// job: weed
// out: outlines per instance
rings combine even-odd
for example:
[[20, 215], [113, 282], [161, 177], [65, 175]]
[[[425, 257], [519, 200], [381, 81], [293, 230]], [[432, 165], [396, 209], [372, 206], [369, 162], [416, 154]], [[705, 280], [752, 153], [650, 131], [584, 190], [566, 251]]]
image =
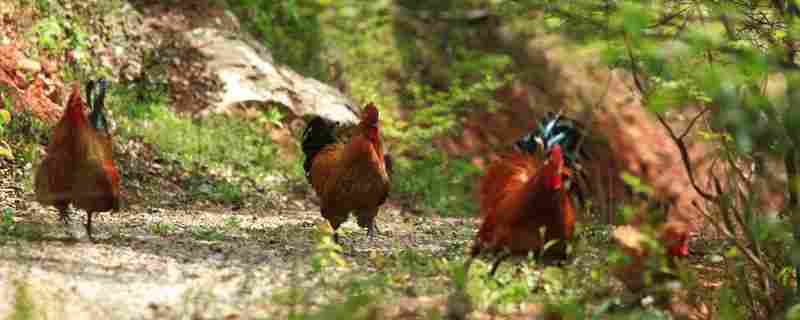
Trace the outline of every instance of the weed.
[[151, 224], [150, 227], [150, 231], [155, 234], [162, 236], [164, 236], [168, 235], [176, 230], [176, 226], [172, 224], [170, 224], [158, 222], [159, 223]]
[[13, 218], [13, 209], [9, 208], [4, 208], [0, 213], [0, 233], [7, 235], [13, 232], [16, 224]]
[[233, 216], [229, 216], [224, 219], [223, 223], [225, 228], [231, 230], [235, 230], [241, 228], [241, 220], [239, 217]]
[[476, 212], [477, 206], [472, 195], [474, 184], [480, 170], [475, 166], [465, 160], [455, 159], [450, 159], [440, 152], [434, 152], [424, 157], [413, 161], [405, 159], [397, 159], [396, 172], [392, 177], [393, 191], [402, 194], [411, 195], [411, 200], [426, 207], [434, 209], [440, 214], [447, 216], [471, 216]]
[[[241, 183], [244, 179], [257, 181], [272, 174], [283, 167], [278, 158], [275, 145], [265, 138], [259, 123], [222, 116], [211, 116], [204, 119], [194, 120], [172, 112], [168, 107], [166, 91], [152, 90], [144, 92], [124, 87], [112, 87], [109, 104], [119, 126], [118, 134], [123, 138], [140, 137], [146, 142], [155, 146], [159, 156], [169, 161], [174, 161], [196, 173], [187, 182], [186, 188], [197, 198], [229, 204], [242, 204], [245, 192]], [[216, 173], [209, 177], [209, 172]]]
[[214, 186], [210, 195], [210, 198], [218, 202], [232, 204], [238, 204], [242, 203], [243, 199], [243, 193], [242, 189], [240, 185], [228, 182], [217, 182]]
[[190, 231], [193, 237], [198, 240], [209, 241], [221, 241], [225, 240], [225, 234], [216, 228], [205, 226], [199, 225], [191, 228]]

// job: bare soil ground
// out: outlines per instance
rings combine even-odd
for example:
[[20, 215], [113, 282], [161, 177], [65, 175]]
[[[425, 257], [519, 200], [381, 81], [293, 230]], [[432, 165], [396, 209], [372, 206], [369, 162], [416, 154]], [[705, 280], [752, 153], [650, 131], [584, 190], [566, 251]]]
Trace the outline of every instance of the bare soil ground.
[[[96, 220], [96, 243], [89, 242], [82, 234], [85, 213], [74, 213], [72, 229], [78, 240], [67, 237], [54, 209], [40, 207], [20, 187], [29, 176], [30, 168], [3, 168], [6, 173], [17, 169], [16, 174], [4, 174], [0, 184], [0, 209], [13, 210], [13, 223], [6, 228], [0, 249], [0, 317], [5, 319], [16, 310], [20, 292], [27, 290], [32, 299], [33, 310], [48, 319], [109, 319], [213, 318], [260, 318], [282, 314], [289, 309], [274, 304], [276, 294], [313, 283], [319, 275], [311, 272], [312, 263], [323, 221], [312, 201], [270, 192], [245, 209], [165, 203], [162, 199], [158, 204], [136, 203], [119, 212], [99, 214]], [[471, 219], [427, 218], [406, 215], [393, 208], [386, 208], [378, 218], [381, 234], [372, 240], [352, 221], [342, 226], [343, 258], [357, 273], [374, 273], [382, 266], [375, 257], [386, 257], [411, 248], [422, 255], [447, 256], [462, 254], [462, 248], [471, 239], [473, 223]]]

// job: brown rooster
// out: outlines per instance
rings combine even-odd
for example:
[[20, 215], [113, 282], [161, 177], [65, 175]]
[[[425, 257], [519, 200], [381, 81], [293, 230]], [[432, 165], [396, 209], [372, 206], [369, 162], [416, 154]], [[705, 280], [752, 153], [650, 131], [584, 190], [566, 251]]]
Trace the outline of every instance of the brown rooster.
[[[615, 241], [629, 259], [613, 267], [612, 272], [618, 278], [633, 292], [637, 292], [645, 288], [648, 283], [658, 283], [673, 276], [658, 269], [648, 270], [647, 263], [650, 258], [659, 258], [653, 254], [653, 249], [645, 243], [646, 236], [639, 228], [629, 225], [616, 227], [612, 235]], [[664, 248], [667, 261], [666, 266], [673, 270], [676, 266], [675, 258], [683, 258], [689, 256], [688, 241], [688, 226], [684, 223], [676, 221], [671, 221], [661, 225], [658, 231], [657, 243]], [[659, 262], [657, 259], [652, 261]]]
[[[555, 244], [548, 248], [544, 253], [547, 258], [566, 259], [566, 242], [572, 238], [576, 214], [565, 180], [570, 174], [564, 163], [561, 146], [557, 144], [549, 152], [548, 160], [544, 163], [533, 155], [516, 152], [492, 164], [481, 180], [480, 193], [480, 205], [483, 221], [478, 233], [476, 242], [472, 249], [470, 261], [484, 251], [495, 252], [506, 251], [506, 254], [499, 256], [489, 275], [493, 275], [502, 261], [510, 256], [527, 255], [530, 251], [538, 255], [548, 241], [557, 240]], [[544, 227], [544, 234], [539, 230]]]
[[[350, 212], [355, 212], [359, 226], [366, 228], [372, 240], [376, 234], [375, 218], [381, 205], [386, 201], [390, 188], [388, 169], [392, 166], [388, 158], [384, 153], [379, 130], [379, 114], [377, 108], [370, 102], [364, 110], [359, 124], [352, 131], [348, 141], [340, 142], [335, 133], [336, 123], [317, 116], [312, 119], [304, 131], [302, 145], [306, 158], [304, 165], [306, 176], [321, 201], [321, 213], [335, 231], [348, 219]], [[338, 234], [334, 233], [334, 241], [339, 242]]]
[[[511, 256], [525, 255], [532, 252], [539, 256], [545, 248], [543, 257], [549, 260], [564, 260], [567, 256], [567, 243], [573, 236], [576, 217], [572, 196], [576, 195], [583, 204], [583, 194], [574, 180], [583, 174], [579, 161], [589, 156], [580, 148], [585, 136], [583, 127], [578, 121], [549, 112], [539, 123], [538, 128], [525, 135], [515, 142], [515, 150], [505, 157], [494, 162], [487, 170], [480, 183], [480, 206], [482, 221], [471, 255], [465, 266], [467, 271], [473, 259], [483, 252], [501, 253], [492, 267], [490, 275], [494, 274], [501, 262]], [[547, 243], [554, 240], [553, 245], [546, 248]]]
[[[35, 177], [36, 200], [45, 205], [52, 205], [58, 209], [60, 218], [65, 224], [69, 223], [69, 205], [87, 211], [87, 220], [85, 226], [89, 239], [93, 241], [92, 230], [92, 213], [119, 209], [120, 203], [119, 173], [112, 160], [112, 143], [103, 109], [106, 86], [105, 80], [99, 80], [99, 93], [94, 103], [94, 107], [88, 119], [84, 111], [84, 103], [80, 96], [80, 88], [77, 82], [75, 83], [64, 114], [53, 130], [52, 140], [47, 148], [47, 155], [40, 165]], [[94, 85], [91, 81], [87, 86], [88, 103], [91, 104], [91, 96]]]

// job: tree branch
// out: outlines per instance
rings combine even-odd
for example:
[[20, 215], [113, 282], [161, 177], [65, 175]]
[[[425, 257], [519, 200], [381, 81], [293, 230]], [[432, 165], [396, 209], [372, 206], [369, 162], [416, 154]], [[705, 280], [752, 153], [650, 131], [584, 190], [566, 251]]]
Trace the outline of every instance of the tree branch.
[[[683, 162], [692, 186], [697, 193], [707, 200], [716, 202], [719, 196], [712, 195], [704, 191], [697, 185], [692, 164], [689, 157], [687, 147], [681, 137], [677, 136], [669, 125], [662, 116], [661, 114], [656, 114], [658, 120], [667, 131], [669, 135], [678, 148]], [[693, 127], [694, 121], [686, 128], [687, 132]]]

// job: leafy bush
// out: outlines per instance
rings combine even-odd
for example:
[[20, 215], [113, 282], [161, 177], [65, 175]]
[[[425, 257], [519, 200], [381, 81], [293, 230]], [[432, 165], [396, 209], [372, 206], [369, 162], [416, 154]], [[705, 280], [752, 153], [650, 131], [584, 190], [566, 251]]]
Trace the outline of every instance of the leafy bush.
[[430, 154], [411, 160], [401, 158], [396, 161], [392, 184], [393, 191], [410, 198], [410, 202], [425, 207], [435, 209], [440, 214], [447, 216], [469, 216], [478, 210], [473, 195], [473, 191], [475, 179], [480, 172], [479, 168], [464, 160], [448, 158], [442, 152], [431, 152]]
[[[265, 137], [258, 124], [239, 119], [222, 116], [210, 116], [204, 119], [191, 119], [172, 112], [165, 103], [166, 94], [155, 95], [140, 101], [136, 92], [123, 87], [111, 88], [109, 107], [120, 116], [114, 119], [119, 122], [120, 133], [127, 136], [142, 136], [146, 142], [156, 145], [163, 156], [168, 159], [180, 162], [184, 167], [191, 168], [207, 167], [219, 172], [257, 178], [265, 176], [277, 167], [276, 147]], [[220, 185], [218, 191], [224, 197], [234, 200], [241, 195], [235, 188]]]
[[[709, 183], [697, 181], [695, 169], [687, 162], [686, 167], [695, 189], [706, 200], [696, 208], [719, 233], [731, 243], [725, 258], [728, 274], [726, 289], [717, 293], [723, 318], [774, 318], [783, 314], [797, 297], [798, 287], [785, 276], [792, 268], [800, 272], [800, 260], [795, 258], [798, 247], [796, 227], [800, 214], [792, 184], [797, 174], [798, 145], [794, 133], [800, 124], [792, 96], [800, 82], [796, 81], [797, 60], [784, 40], [797, 38], [798, 6], [793, 2], [771, 2], [757, 8], [743, 3], [704, 1], [688, 4], [677, 1], [620, 1], [611, 6], [603, 6], [603, 1], [585, 1], [550, 7], [539, 1], [530, 1], [530, 8], [542, 9], [556, 26], [583, 32], [580, 39], [589, 43], [602, 43], [604, 61], [614, 67], [626, 68], [633, 74], [636, 87], [644, 98], [647, 107], [657, 116], [685, 157], [687, 137], [701, 138], [713, 147], [714, 164], [708, 173]], [[789, 199], [782, 219], [767, 213], [764, 203], [767, 190], [779, 183], [767, 169], [768, 159], [782, 163], [787, 174]], [[698, 106], [701, 110], [688, 127], [677, 132], [665, 119], [666, 113], [688, 105]], [[775, 95], [768, 94], [766, 86], [775, 75], [786, 78], [786, 92]]]
[[323, 80], [327, 79], [326, 73], [327, 69], [321, 57], [323, 43], [321, 35], [319, 15], [323, 8], [324, 1], [287, 0], [228, 0], [228, 4], [237, 14], [249, 30], [264, 42], [278, 62], [284, 63], [302, 74]]

